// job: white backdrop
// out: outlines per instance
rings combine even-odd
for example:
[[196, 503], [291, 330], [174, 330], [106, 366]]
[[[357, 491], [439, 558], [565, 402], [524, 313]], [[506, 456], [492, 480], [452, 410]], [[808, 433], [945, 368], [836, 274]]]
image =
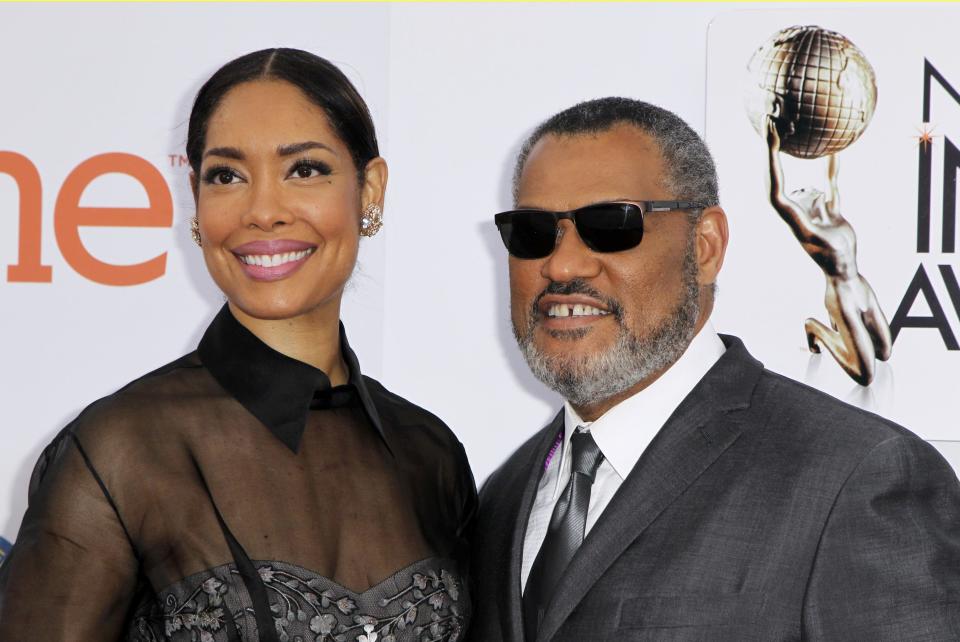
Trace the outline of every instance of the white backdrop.
[[[0, 536], [13, 540], [25, 506], [26, 485], [34, 460], [51, 437], [87, 403], [193, 348], [222, 299], [208, 278], [186, 226], [193, 209], [181, 156], [190, 101], [203, 80], [225, 60], [270, 45], [309, 49], [340, 64], [370, 104], [390, 169], [385, 230], [362, 245], [361, 264], [346, 300], [345, 323], [367, 373], [446, 420], [464, 443], [479, 481], [557, 410], [559, 401], [530, 376], [515, 349], [508, 325], [505, 257], [491, 215], [509, 206], [509, 180], [514, 154], [528, 130], [545, 117], [580, 100], [613, 94], [637, 97], [669, 107], [706, 134], [719, 160], [722, 199], [739, 207], [745, 184], [757, 185], [756, 171], [743, 179], [738, 158], [730, 158], [707, 107], [708, 32], [742, 16], [737, 5], [439, 5], [433, 4], [113, 5], [0, 5], [0, 38], [4, 99], [0, 104], [0, 149], [26, 156], [42, 180], [42, 262], [51, 267], [50, 282], [17, 282], [4, 267], [16, 264], [24, 228], [18, 219], [18, 183], [0, 172], [0, 355], [0, 397], [4, 410], [0, 456]], [[172, 228], [83, 228], [79, 236], [90, 253], [106, 263], [136, 263], [166, 253], [165, 274], [145, 284], [105, 286], [77, 273], [53, 232], [59, 188], [78, 164], [109, 151], [141, 156], [163, 174], [174, 207]], [[795, 350], [798, 332], [792, 315], [770, 331], [753, 322], [759, 308], [743, 306], [756, 279], [749, 261], [736, 258], [758, 231], [730, 206], [734, 240], [722, 282], [717, 327], [740, 335], [762, 360], [803, 379], [776, 350]], [[149, 201], [143, 187], [130, 177], [112, 173], [94, 181], [81, 197], [81, 206], [146, 207]], [[926, 411], [944, 430], [928, 436], [960, 467], [955, 403], [930, 397]], [[863, 250], [861, 267], [874, 282], [889, 317], [899, 293], [884, 294], [875, 282], [883, 261], [878, 248]], [[870, 13], [929, 28], [923, 9], [883, 8]], [[810, 9], [766, 9], [774, 28], [809, 20]], [[956, 382], [956, 359], [912, 378]], [[894, 186], [907, 204], [915, 202], [915, 171]], [[796, 268], [813, 293], [823, 281], [799, 256]], [[820, 5], [815, 18], [822, 18], [844, 10]], [[937, 9], [959, 19], [960, 9]]]

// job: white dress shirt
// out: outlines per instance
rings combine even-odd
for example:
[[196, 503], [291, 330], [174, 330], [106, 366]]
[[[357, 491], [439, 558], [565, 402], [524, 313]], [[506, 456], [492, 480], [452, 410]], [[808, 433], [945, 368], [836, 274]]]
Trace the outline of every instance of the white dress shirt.
[[579, 425], [590, 432], [604, 456], [591, 490], [586, 526], [588, 533], [651, 441], [680, 403], [692, 390], [726, 350], [709, 320], [676, 362], [662, 375], [646, 388], [619, 403], [593, 422], [584, 422], [569, 403], [565, 403], [562, 448], [553, 453], [539, 484], [525, 534], [521, 574], [521, 590], [525, 589], [530, 570], [546, 535], [553, 510], [571, 475], [570, 438]]

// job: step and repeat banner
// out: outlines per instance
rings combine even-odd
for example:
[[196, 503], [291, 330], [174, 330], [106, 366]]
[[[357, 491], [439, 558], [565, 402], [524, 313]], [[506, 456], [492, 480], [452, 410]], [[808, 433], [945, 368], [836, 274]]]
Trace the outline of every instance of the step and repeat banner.
[[[723, 203], [731, 218], [732, 236], [722, 288], [721, 324], [739, 327], [756, 354], [771, 368], [911, 428], [927, 440], [960, 440], [960, 422], [954, 401], [960, 393], [960, 256], [957, 252], [957, 178], [960, 165], [960, 70], [952, 30], [958, 17], [956, 8], [881, 11], [866, 18], [862, 10], [735, 11], [716, 18], [708, 31], [706, 133], [720, 170]], [[956, 457], [955, 444], [942, 444], [949, 456]]]
[[344, 321], [365, 372], [446, 420], [464, 443], [479, 483], [520, 443], [552, 417], [561, 402], [529, 375], [509, 331], [506, 259], [491, 218], [510, 205], [510, 175], [519, 144], [540, 120], [578, 101], [608, 95], [632, 96], [673, 110], [704, 134], [716, 158], [732, 234], [714, 321], [719, 330], [738, 335], [766, 366], [901, 423], [934, 443], [959, 469], [960, 267], [956, 252], [957, 171], [960, 165], [960, 64], [951, 50], [950, 26], [960, 21], [960, 8], [875, 8], [869, 12], [819, 5], [809, 9], [728, 5], [265, 5], [0, 5], [0, 51], [4, 97], [0, 104], [0, 394], [0, 557], [14, 539], [26, 504], [27, 483], [36, 458], [49, 440], [87, 404], [193, 348], [222, 301], [188, 235], [193, 206], [184, 147], [191, 99], [203, 81], [223, 62], [249, 51], [278, 45], [307, 49], [333, 60], [353, 80], [371, 108], [390, 171], [384, 232], [362, 243], [360, 261], [345, 300]]

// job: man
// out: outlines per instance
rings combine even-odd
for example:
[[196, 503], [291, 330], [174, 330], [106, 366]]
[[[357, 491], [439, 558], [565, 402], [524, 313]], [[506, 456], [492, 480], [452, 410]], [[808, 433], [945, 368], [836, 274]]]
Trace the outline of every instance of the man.
[[632, 640], [960, 640], [960, 485], [950, 467], [930, 446], [906, 430], [764, 369], [735, 337], [717, 335], [709, 321], [727, 241], [727, 221], [718, 201], [714, 164], [702, 140], [676, 115], [645, 103], [609, 97], [577, 105], [547, 120], [530, 136], [516, 164], [515, 211], [496, 216], [509, 253], [512, 320], [517, 341], [535, 375], [565, 398], [564, 408], [551, 423], [525, 443], [487, 481], [482, 491], [475, 544], [476, 608], [471, 637], [481, 642]]

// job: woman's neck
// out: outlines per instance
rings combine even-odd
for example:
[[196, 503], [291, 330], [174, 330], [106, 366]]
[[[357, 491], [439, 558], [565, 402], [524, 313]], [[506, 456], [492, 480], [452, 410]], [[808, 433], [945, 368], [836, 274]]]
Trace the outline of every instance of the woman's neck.
[[271, 348], [287, 356], [318, 368], [327, 374], [333, 386], [341, 385], [347, 382], [349, 373], [340, 351], [339, 322], [339, 306], [321, 307], [299, 316], [288, 319], [262, 319], [250, 316], [231, 303], [230, 309], [235, 318], [246, 328]]

